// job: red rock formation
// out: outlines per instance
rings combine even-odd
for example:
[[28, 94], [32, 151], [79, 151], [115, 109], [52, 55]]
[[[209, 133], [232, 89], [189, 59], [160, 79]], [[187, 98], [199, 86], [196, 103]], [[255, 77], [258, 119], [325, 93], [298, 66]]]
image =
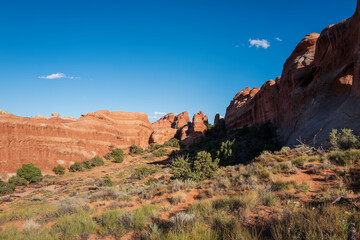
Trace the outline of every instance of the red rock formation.
[[189, 125], [186, 128], [182, 129], [180, 138], [185, 146], [188, 146], [194, 143], [197, 143], [201, 141], [205, 134], [207, 130], [208, 116], [204, 115], [202, 111], [200, 111], [200, 112], [194, 115], [193, 118], [193, 122]]
[[150, 139], [150, 143], [161, 144], [175, 137], [177, 133], [177, 129], [173, 128], [175, 120], [175, 117], [173, 113], [169, 113], [152, 124], [153, 129], [154, 131], [151, 136]]
[[173, 127], [177, 128], [181, 128], [189, 124], [190, 122], [189, 115], [187, 111], [181, 113], [175, 117], [174, 125]]
[[318, 136], [318, 142], [324, 141], [332, 128], [351, 128], [359, 133], [360, 127], [360, 112], [357, 107], [360, 103], [360, 13], [358, 0], [358, 7], [353, 17], [325, 28], [320, 35], [315, 33], [307, 35], [297, 46], [284, 65], [282, 76], [274, 81], [270, 80], [264, 84], [260, 90], [247, 88], [239, 92], [232, 101], [227, 109], [225, 120], [227, 129], [236, 129], [248, 125], [258, 125], [269, 121], [274, 123], [278, 128], [278, 132], [284, 143], [291, 145], [296, 144], [296, 138], [300, 137], [310, 141], [316, 133], [322, 130]]
[[135, 144], [143, 147], [148, 145], [149, 138], [153, 130], [146, 114], [140, 113], [113, 112], [105, 111], [99, 111], [84, 115], [80, 119], [74, 120], [63, 119], [56, 117], [48, 119], [42, 118], [30, 118], [20, 117], [8, 114], [0, 114], [0, 174], [15, 173], [17, 168], [21, 167], [22, 163], [32, 163], [41, 168], [44, 173], [52, 173], [52, 168], [58, 164], [62, 164], [67, 167], [73, 162], [78, 161], [93, 157], [95, 154], [102, 155], [110, 151], [114, 148], [125, 148], [133, 144]]

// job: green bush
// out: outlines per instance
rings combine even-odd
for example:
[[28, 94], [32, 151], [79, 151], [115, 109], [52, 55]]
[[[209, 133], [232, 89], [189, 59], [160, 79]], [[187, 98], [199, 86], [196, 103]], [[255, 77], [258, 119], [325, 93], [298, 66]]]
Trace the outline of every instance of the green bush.
[[174, 138], [171, 139], [163, 144], [164, 147], [175, 147], [180, 148], [180, 141], [178, 139]]
[[83, 168], [88, 169], [92, 169], [93, 168], [92, 163], [90, 159], [85, 159], [81, 164]]
[[173, 178], [178, 179], [186, 180], [192, 178], [192, 171], [191, 166], [189, 161], [190, 160], [183, 156], [179, 156], [175, 158], [172, 163], [172, 170]]
[[217, 158], [214, 160], [212, 160], [211, 154], [205, 151], [200, 151], [202, 152], [197, 153], [196, 157], [194, 161], [193, 172], [193, 180], [198, 181], [200, 181], [204, 179], [209, 179], [214, 178], [215, 175], [219, 168], [219, 159]]
[[164, 147], [162, 145], [151, 143], [148, 148], [148, 151], [152, 152], [161, 148], [162, 147]]
[[144, 153], [144, 151], [141, 147], [137, 147], [139, 146], [133, 144], [133, 145], [130, 146], [130, 151], [129, 149], [130, 154], [135, 155], [140, 155]]
[[102, 178], [104, 179], [99, 179], [96, 181], [96, 185], [102, 187], [110, 187], [114, 185], [114, 184], [110, 176], [108, 175], [106, 175]]
[[83, 168], [81, 163], [77, 162], [75, 162], [75, 163], [71, 165], [68, 169], [70, 172], [78, 172], [83, 171]]
[[118, 163], [122, 163], [124, 159], [124, 154], [122, 149], [117, 148], [113, 150], [110, 154], [113, 161], [113, 162]]
[[27, 184], [27, 180], [21, 177], [17, 176], [12, 176], [8, 181], [8, 183], [14, 184], [16, 186], [26, 186]]
[[149, 176], [155, 173], [156, 171], [155, 169], [144, 166], [137, 168], [135, 168], [134, 176], [140, 180]]
[[23, 164], [21, 168], [17, 169], [17, 176], [23, 178], [31, 183], [34, 182], [40, 182], [42, 178], [42, 174], [40, 168], [35, 167], [32, 163], [28, 164]]
[[332, 146], [337, 148], [342, 149], [358, 148], [360, 144], [358, 136], [356, 136], [353, 134], [353, 130], [344, 128], [343, 130], [342, 128], [340, 133], [337, 129], [333, 129], [329, 134], [329, 141]]
[[104, 161], [103, 160], [100, 156], [97, 155], [91, 159], [91, 163], [93, 167], [99, 166], [103, 166], [104, 165]]
[[57, 166], [56, 165], [53, 169], [53, 172], [57, 175], [64, 175], [65, 173], [65, 167], [64, 167], [60, 165]]
[[227, 141], [221, 143], [220, 149], [218, 150], [216, 154], [217, 158], [219, 158], [222, 165], [228, 165], [232, 163], [233, 163], [234, 159], [233, 158], [233, 149], [232, 149], [235, 142], [235, 138], [231, 141], [227, 140]]
[[155, 156], [153, 157], [161, 157], [166, 155], [167, 153], [168, 152], [164, 149], [160, 149], [156, 151], [154, 151], [151, 153]]
[[219, 168], [219, 159], [212, 160], [211, 154], [205, 151], [200, 151], [202, 152], [197, 153], [196, 157], [190, 161], [190, 160], [183, 157], [178, 157], [173, 160], [172, 165], [172, 170], [173, 178], [180, 179], [184, 180], [189, 179], [196, 181], [200, 181], [204, 179], [209, 179], [214, 178]]
[[11, 183], [7, 183], [0, 180], [0, 196], [7, 194], [9, 194], [13, 193], [15, 189], [15, 185]]
[[348, 149], [350, 150], [342, 151], [334, 151], [330, 152], [328, 156], [329, 160], [339, 165], [345, 166], [346, 165], [351, 165], [356, 164], [360, 162], [360, 150], [352, 149]]

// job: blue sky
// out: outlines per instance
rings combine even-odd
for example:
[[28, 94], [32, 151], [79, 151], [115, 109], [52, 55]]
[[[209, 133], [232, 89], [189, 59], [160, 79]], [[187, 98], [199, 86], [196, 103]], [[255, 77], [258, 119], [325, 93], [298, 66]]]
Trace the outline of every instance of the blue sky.
[[78, 118], [81, 114], [102, 109], [117, 110], [148, 113], [151, 122], [158, 116], [154, 113], [179, 113], [186, 110], [193, 114], [201, 110], [208, 115], [211, 121], [217, 112], [224, 116], [227, 107], [236, 93], [247, 86], [260, 87], [266, 80], [275, 78], [281, 74], [283, 64], [300, 40], [308, 33], [319, 32], [328, 25], [336, 23], [352, 15], [356, 6], [356, 0], [322, 0], [282, 1], [178, 0], [83, 0], [0, 0], [0, 109], [22, 116], [49, 115], [53, 112], [57, 112], [64, 116], [73, 116]]

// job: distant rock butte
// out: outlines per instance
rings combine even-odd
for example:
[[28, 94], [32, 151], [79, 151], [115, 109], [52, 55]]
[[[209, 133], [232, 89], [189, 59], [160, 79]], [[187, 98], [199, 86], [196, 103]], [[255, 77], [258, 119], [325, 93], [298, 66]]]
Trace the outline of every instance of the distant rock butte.
[[260, 88], [246, 88], [238, 93], [231, 102], [226, 111], [225, 124], [228, 130], [241, 128], [246, 125], [259, 125], [270, 121], [277, 127], [280, 138], [287, 145], [297, 144], [296, 139], [300, 137], [310, 143], [315, 135], [320, 131], [316, 138], [318, 143], [326, 140], [328, 133], [334, 128], [351, 128], [360, 133], [360, 27], [360, 0], [358, 0], [358, 6], [354, 15], [348, 19], [324, 29], [321, 34], [313, 33], [306, 36], [297, 46], [284, 65], [282, 75], [275, 80], [269, 80]]
[[202, 111], [201, 111], [193, 116], [193, 122], [190, 122], [189, 115], [187, 111], [186, 111], [176, 116], [172, 113], [166, 115], [157, 121], [152, 124], [154, 131], [151, 136], [150, 143], [161, 144], [175, 137], [179, 137], [183, 144], [188, 145], [195, 142], [199, 142], [204, 135], [207, 129], [206, 123], [209, 121], [206, 115], [205, 117]]
[[150, 136], [153, 130], [146, 114], [140, 113], [135, 113], [100, 111], [86, 114], [78, 119], [67, 117], [62, 119], [59, 115], [52, 115], [52, 118], [42, 116], [38, 116], [31, 118], [19, 117], [0, 110], [0, 174], [15, 173], [17, 168], [21, 167], [22, 163], [32, 163], [41, 168], [44, 173], [52, 173], [52, 168], [60, 163], [68, 168], [72, 162], [79, 161], [92, 157], [96, 154], [101, 156], [115, 148], [125, 148], [133, 144], [144, 147], [148, 145]]

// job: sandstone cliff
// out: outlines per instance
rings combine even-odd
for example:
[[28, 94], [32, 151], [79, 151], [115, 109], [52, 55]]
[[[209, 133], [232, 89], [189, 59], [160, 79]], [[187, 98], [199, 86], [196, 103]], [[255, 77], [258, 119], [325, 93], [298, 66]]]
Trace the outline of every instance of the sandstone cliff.
[[354, 15], [350, 18], [339, 23], [325, 28], [320, 35], [315, 33], [307, 35], [297, 46], [284, 65], [282, 76], [274, 80], [269, 80], [260, 88], [251, 89], [247, 88], [239, 92], [234, 98], [227, 109], [225, 119], [226, 128], [230, 130], [240, 128], [246, 125], [258, 125], [269, 121], [278, 127], [278, 132], [284, 144], [293, 145], [297, 143], [296, 139], [301, 137], [310, 143], [314, 135], [320, 131], [317, 137], [318, 142], [325, 141], [331, 128], [353, 128], [358, 134], [360, 129], [360, 82], [360, 0], [358, 0], [358, 6]]
[[201, 138], [204, 136], [207, 129], [206, 123], [208, 122], [208, 117], [201, 111], [193, 116], [193, 121], [190, 123], [188, 111], [186, 111], [176, 116], [172, 113], [166, 115], [157, 121], [151, 124], [154, 130], [151, 136], [150, 143], [162, 144], [167, 141], [175, 137], [179, 137], [183, 144], [188, 146], [193, 143], [201, 141]]
[[40, 117], [32, 118], [18, 117], [0, 110], [0, 174], [15, 173], [17, 168], [21, 167], [23, 163], [32, 163], [41, 168], [44, 173], [52, 173], [52, 168], [57, 165], [61, 164], [67, 167], [73, 162], [78, 161], [93, 157], [95, 154], [102, 155], [110, 151], [114, 148], [125, 148], [133, 144], [139, 145], [144, 147], [148, 145], [149, 139], [153, 130], [146, 114], [140, 113], [135, 113], [100, 111], [93, 113], [89, 113], [78, 119], [69, 118], [63, 119], [57, 114], [53, 114], [52, 118]]

